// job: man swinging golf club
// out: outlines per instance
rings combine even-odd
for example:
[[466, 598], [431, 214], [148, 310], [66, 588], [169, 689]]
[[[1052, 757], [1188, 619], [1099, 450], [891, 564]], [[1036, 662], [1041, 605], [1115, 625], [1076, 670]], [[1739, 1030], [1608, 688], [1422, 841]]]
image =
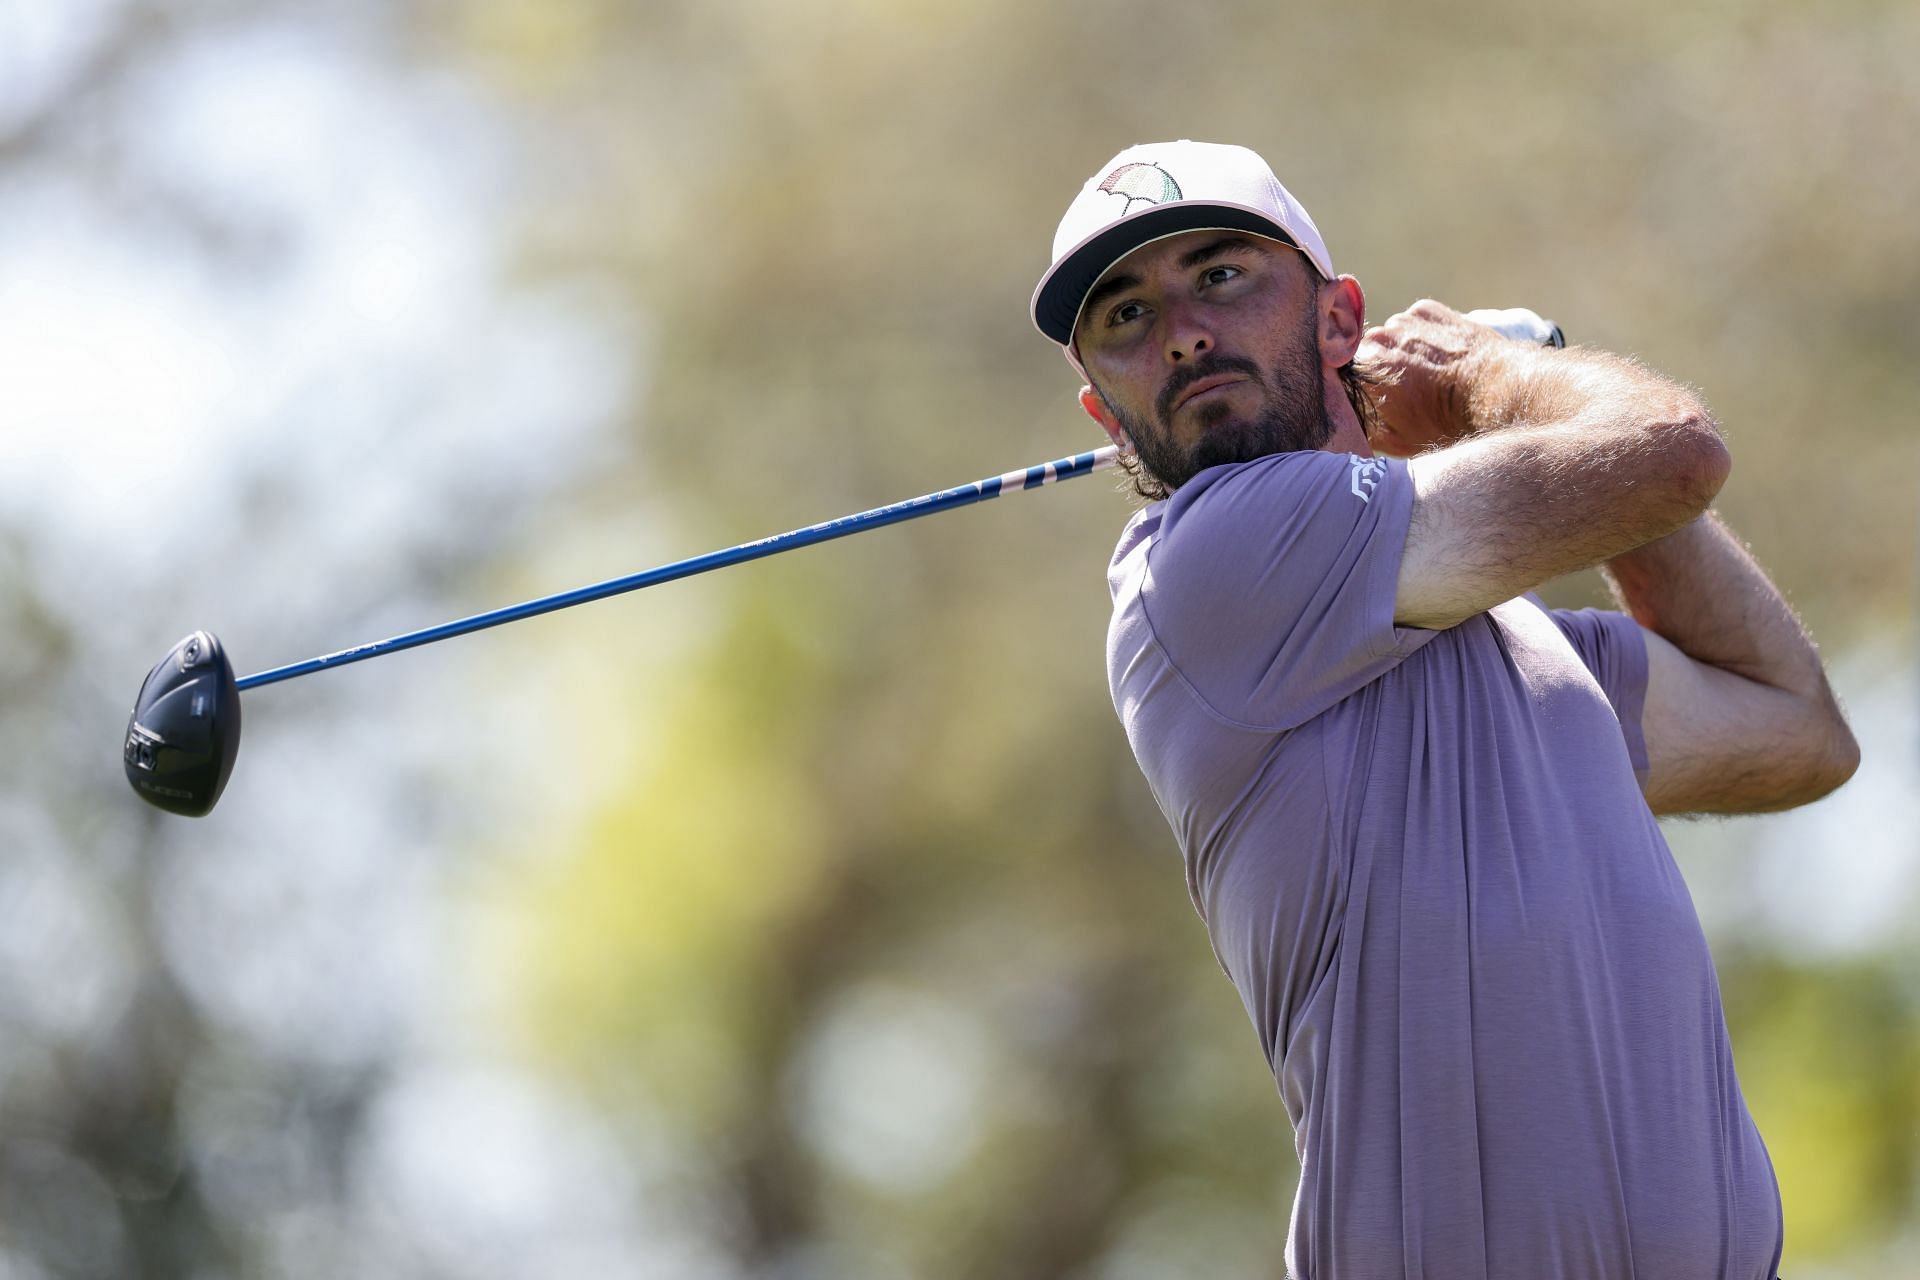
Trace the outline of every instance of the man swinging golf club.
[[[1317, 228], [1260, 157], [1245, 149], [1184, 141], [1131, 147], [1094, 173], [1067, 209], [1031, 311], [1084, 377], [1080, 403], [1130, 458], [1146, 506], [1127, 524], [1110, 567], [1109, 681], [1134, 753], [1181, 846], [1192, 899], [1256, 1027], [1293, 1125], [1302, 1173], [1286, 1253], [1296, 1280], [1696, 1280], [1772, 1280], [1779, 1264], [1783, 1221], [1771, 1162], [1740, 1093], [1705, 937], [1655, 814], [1779, 810], [1819, 798], [1850, 777], [1859, 755], [1808, 638], [1774, 586], [1708, 508], [1731, 464], [1706, 407], [1686, 389], [1624, 358], [1517, 342], [1429, 300], [1368, 329], [1360, 284], [1335, 272]], [[1624, 612], [1548, 610], [1527, 594], [1553, 577], [1597, 564], [1605, 569]]]

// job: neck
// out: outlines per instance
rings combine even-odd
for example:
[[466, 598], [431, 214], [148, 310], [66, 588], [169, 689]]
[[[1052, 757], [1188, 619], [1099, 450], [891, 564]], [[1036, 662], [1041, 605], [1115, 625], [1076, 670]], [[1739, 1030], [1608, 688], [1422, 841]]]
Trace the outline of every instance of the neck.
[[1328, 419], [1333, 423], [1334, 431], [1322, 449], [1326, 451], [1352, 454], [1365, 457], [1372, 456], [1374, 451], [1349, 400], [1337, 369], [1323, 369], [1323, 395]]

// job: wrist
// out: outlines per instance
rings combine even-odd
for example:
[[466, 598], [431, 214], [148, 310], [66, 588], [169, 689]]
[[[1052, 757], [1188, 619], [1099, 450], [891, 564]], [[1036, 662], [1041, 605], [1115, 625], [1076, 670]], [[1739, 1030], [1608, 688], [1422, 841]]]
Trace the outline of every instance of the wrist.
[[1504, 429], [1522, 422], [1537, 423], [1548, 419], [1541, 411], [1543, 384], [1541, 368], [1551, 354], [1544, 348], [1492, 334], [1476, 345], [1460, 369], [1460, 413], [1468, 434]]

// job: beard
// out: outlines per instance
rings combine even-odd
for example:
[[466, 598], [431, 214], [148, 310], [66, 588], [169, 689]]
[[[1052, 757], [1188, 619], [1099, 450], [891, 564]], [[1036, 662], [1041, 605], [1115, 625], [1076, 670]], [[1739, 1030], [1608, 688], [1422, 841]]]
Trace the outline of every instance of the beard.
[[[1140, 467], [1169, 494], [1208, 467], [1249, 461], [1274, 454], [1322, 448], [1336, 429], [1326, 410], [1318, 353], [1316, 316], [1309, 310], [1295, 340], [1268, 371], [1247, 358], [1206, 355], [1176, 369], [1157, 397], [1152, 418], [1120, 409], [1109, 396], [1106, 401], [1131, 439]], [[1236, 417], [1228, 404], [1217, 402], [1201, 405], [1195, 416], [1200, 435], [1191, 445], [1182, 446], [1175, 438], [1171, 425], [1174, 400], [1194, 382], [1223, 373], [1242, 373], [1265, 393], [1263, 403], [1251, 418]]]

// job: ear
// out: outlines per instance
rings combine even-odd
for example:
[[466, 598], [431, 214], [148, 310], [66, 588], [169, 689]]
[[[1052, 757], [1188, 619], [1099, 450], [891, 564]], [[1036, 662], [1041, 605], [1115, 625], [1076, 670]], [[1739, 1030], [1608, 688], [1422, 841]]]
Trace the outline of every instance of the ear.
[[1319, 343], [1323, 363], [1330, 368], [1340, 368], [1352, 361], [1365, 331], [1365, 298], [1359, 282], [1351, 275], [1342, 275], [1322, 285], [1319, 298], [1320, 312]]
[[1089, 384], [1083, 385], [1079, 393], [1079, 401], [1084, 411], [1102, 427], [1113, 444], [1124, 450], [1132, 450], [1132, 443], [1126, 432], [1101, 395]]

